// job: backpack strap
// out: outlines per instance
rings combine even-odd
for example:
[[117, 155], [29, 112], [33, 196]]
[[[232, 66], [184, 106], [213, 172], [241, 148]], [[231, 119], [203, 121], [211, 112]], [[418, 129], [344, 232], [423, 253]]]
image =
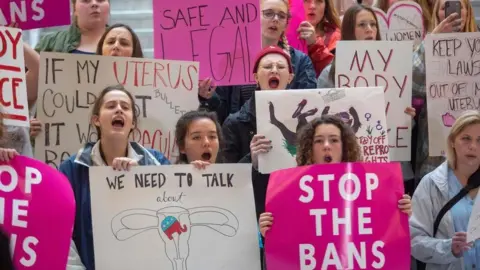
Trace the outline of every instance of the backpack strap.
[[475, 173], [470, 176], [468, 180], [467, 185], [460, 190], [457, 194], [444, 205], [438, 214], [435, 220], [433, 227], [433, 237], [435, 237], [440, 223], [445, 214], [457, 203], [464, 197], [472, 190], [479, 187], [480, 185], [480, 169], [478, 169]]

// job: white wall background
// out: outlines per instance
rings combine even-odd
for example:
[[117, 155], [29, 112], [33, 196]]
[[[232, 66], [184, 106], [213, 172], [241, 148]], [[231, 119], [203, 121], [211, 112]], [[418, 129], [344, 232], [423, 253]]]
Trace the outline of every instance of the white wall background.
[[[153, 29], [152, 6], [152, 0], [116, 0], [111, 2], [111, 23], [115, 23], [120, 22], [131, 26], [140, 38], [145, 57], [149, 58], [153, 58]], [[38, 30], [26, 31], [24, 40], [33, 46], [37, 43], [39, 38], [43, 35], [50, 32], [65, 28], [49, 28]], [[480, 26], [480, 0], [471, 0], [471, 2], [475, 12], [477, 22]], [[174, 0], [166, 0], [169, 1], [176, 1]]]

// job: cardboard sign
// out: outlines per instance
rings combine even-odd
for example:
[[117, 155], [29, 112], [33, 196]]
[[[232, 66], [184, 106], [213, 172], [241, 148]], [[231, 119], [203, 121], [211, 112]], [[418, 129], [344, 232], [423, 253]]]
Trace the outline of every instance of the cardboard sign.
[[270, 269], [282, 270], [299, 269], [410, 269], [410, 239], [408, 215], [398, 210], [398, 201], [403, 197], [403, 182], [400, 163], [383, 164], [344, 163], [342, 164], [314, 165], [277, 171], [271, 174], [266, 199], [266, 211], [271, 212], [274, 219], [271, 229], [266, 233], [265, 243], [267, 264]]
[[178, 1], [153, 0], [155, 58], [160, 59], [195, 61], [200, 62], [200, 80], [210, 77], [218, 85], [231, 85], [254, 84], [253, 68], [256, 55], [261, 49], [261, 28], [260, 24], [261, 12], [258, 0], [200, 0]]

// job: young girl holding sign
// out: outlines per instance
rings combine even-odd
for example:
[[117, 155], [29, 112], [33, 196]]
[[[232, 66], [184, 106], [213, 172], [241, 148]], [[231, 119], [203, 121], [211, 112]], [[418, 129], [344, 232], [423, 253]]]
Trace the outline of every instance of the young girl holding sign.
[[177, 122], [175, 131], [176, 143], [179, 146], [180, 154], [176, 164], [192, 164], [199, 169], [204, 169], [210, 164], [217, 163], [220, 159], [218, 156], [219, 148], [223, 141], [223, 138], [221, 132], [221, 128], [217, 120], [215, 113], [203, 111], [192, 111], [184, 114]]
[[[310, 121], [301, 131], [298, 135], [297, 156], [296, 155], [297, 166], [305, 166], [315, 164], [328, 164], [344, 162], [362, 162], [361, 152], [361, 148], [351, 127], [347, 125], [338, 117], [329, 115], [324, 115]], [[259, 223], [262, 236], [265, 236], [266, 231], [273, 225], [273, 218], [272, 213], [265, 212], [260, 215]], [[406, 214], [411, 215], [411, 205], [410, 196], [405, 194], [399, 202], [398, 208]]]
[[[347, 125], [338, 117], [329, 115], [324, 115], [314, 119], [302, 128], [297, 138], [298, 143], [297, 148], [297, 157], [296, 155], [297, 166], [303, 166], [315, 164], [329, 164], [343, 162], [362, 162], [361, 152], [361, 148], [351, 127]], [[259, 223], [261, 233], [265, 238], [265, 235], [272, 225], [274, 220], [272, 213], [267, 212], [260, 214]], [[405, 195], [398, 202], [398, 208], [406, 214], [411, 215], [411, 205], [410, 196]]]
[[133, 96], [122, 85], [106, 87], [99, 95], [92, 109], [92, 123], [96, 129], [100, 139], [95, 143], [87, 143], [77, 154], [72, 156], [61, 164], [59, 169], [70, 180], [77, 204], [76, 214], [73, 238], [79, 252], [81, 259], [87, 270], [94, 269], [94, 258], [89, 180], [89, 166], [111, 166], [116, 170], [129, 170], [131, 166], [156, 165], [170, 164], [168, 160], [158, 150], [146, 149], [136, 142], [129, 142], [129, 136], [134, 127], [138, 124], [135, 109], [135, 102]]

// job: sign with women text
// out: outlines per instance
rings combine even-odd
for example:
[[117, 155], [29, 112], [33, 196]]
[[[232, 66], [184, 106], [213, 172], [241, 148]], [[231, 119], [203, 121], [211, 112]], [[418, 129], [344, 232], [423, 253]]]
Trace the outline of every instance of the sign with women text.
[[265, 244], [268, 269], [284, 270], [298, 269], [410, 269], [410, 239], [408, 215], [398, 210], [398, 202], [403, 196], [403, 180], [399, 163], [376, 164], [356, 163], [339, 163], [324, 165], [316, 165], [287, 169], [271, 173], [266, 200], [266, 211], [271, 213], [274, 219], [271, 228], [266, 234]]
[[428, 117], [429, 151], [429, 156], [441, 156], [445, 155], [445, 148], [448, 135], [456, 119], [464, 112], [470, 110], [479, 110], [480, 106], [480, 33], [459, 33], [428, 35], [425, 39], [426, 89]]
[[159, 150], [171, 161], [175, 161], [178, 156], [178, 148], [175, 142], [175, 126], [179, 118], [186, 112], [197, 109], [199, 105], [198, 96], [198, 63], [177, 61], [116, 57], [93, 56], [89, 55], [49, 53], [42, 52], [40, 62], [39, 89], [37, 105], [37, 117], [43, 124], [43, 132], [36, 138], [35, 149], [35, 157], [58, 169], [60, 163], [79, 151], [87, 142], [95, 142], [99, 138], [96, 129], [90, 124], [91, 110], [96, 99], [105, 87], [121, 84], [132, 93], [135, 99], [135, 109], [138, 121], [130, 136], [131, 140], [139, 143], [148, 148]]
[[0, 26], [0, 110], [3, 115], [3, 123], [6, 125], [29, 127], [29, 109], [27, 95], [24, 57], [23, 48], [22, 31], [18, 29], [3, 27]]
[[9, 236], [14, 265], [16, 270], [38, 269], [65, 270], [71, 241], [75, 215], [75, 201], [72, 189], [68, 180], [63, 174], [39, 161], [22, 156], [18, 156], [8, 163], [0, 162], [0, 226]]
[[50, 27], [56, 26], [69, 25], [71, 21], [70, 10], [70, 1], [61, 0], [2, 0], [0, 3], [0, 25], [9, 25], [13, 22], [17, 23], [19, 28], [25, 30]]
[[380, 9], [373, 7], [375, 13], [379, 24], [379, 31], [383, 40], [392, 41], [414, 41], [415, 44], [419, 44], [423, 39], [426, 33], [424, 26], [421, 6], [417, 3], [412, 1], [399, 1], [390, 6], [387, 13]]
[[240, 270], [260, 270], [260, 262], [258, 244], [258, 230], [256, 218], [250, 164], [209, 165], [205, 170], [199, 170], [190, 165], [185, 165], [133, 167], [129, 172], [114, 171], [111, 167], [90, 167], [92, 211], [95, 259], [96, 268], [126, 270], [132, 269], [153, 270], [219, 269]]
[[[413, 43], [410, 41], [396, 42], [384, 41], [342, 41], [337, 44], [336, 52], [337, 52], [336, 62], [335, 85], [338, 87], [365, 87], [378, 86], [384, 88], [385, 98], [385, 105], [384, 109], [387, 119], [386, 129], [387, 129], [389, 145], [389, 158], [393, 161], [409, 161], [411, 157], [411, 149], [412, 117], [405, 113], [405, 109], [412, 106], [412, 59]], [[369, 102], [370, 106], [377, 103]], [[364, 97], [362, 98], [368, 102], [369, 100]]]
[[200, 0], [176, 1], [154, 0], [153, 5], [154, 39], [154, 54], [156, 59], [169, 59], [200, 62], [200, 79], [210, 78], [218, 85], [232, 85], [255, 84], [252, 70], [254, 65], [256, 55], [261, 49], [261, 29], [260, 20], [261, 12], [258, 0]]
[[259, 155], [259, 172], [268, 173], [280, 169], [296, 167], [297, 140], [304, 140], [299, 133], [300, 129], [315, 118], [328, 114], [337, 116], [353, 129], [361, 148], [360, 152], [365, 162], [389, 162], [388, 141], [386, 130], [386, 120], [384, 110], [384, 95], [381, 87], [359, 88], [351, 89], [340, 88], [330, 89], [271, 91], [259, 91], [255, 92], [257, 120], [257, 132], [272, 141], [272, 149], [267, 153]]

